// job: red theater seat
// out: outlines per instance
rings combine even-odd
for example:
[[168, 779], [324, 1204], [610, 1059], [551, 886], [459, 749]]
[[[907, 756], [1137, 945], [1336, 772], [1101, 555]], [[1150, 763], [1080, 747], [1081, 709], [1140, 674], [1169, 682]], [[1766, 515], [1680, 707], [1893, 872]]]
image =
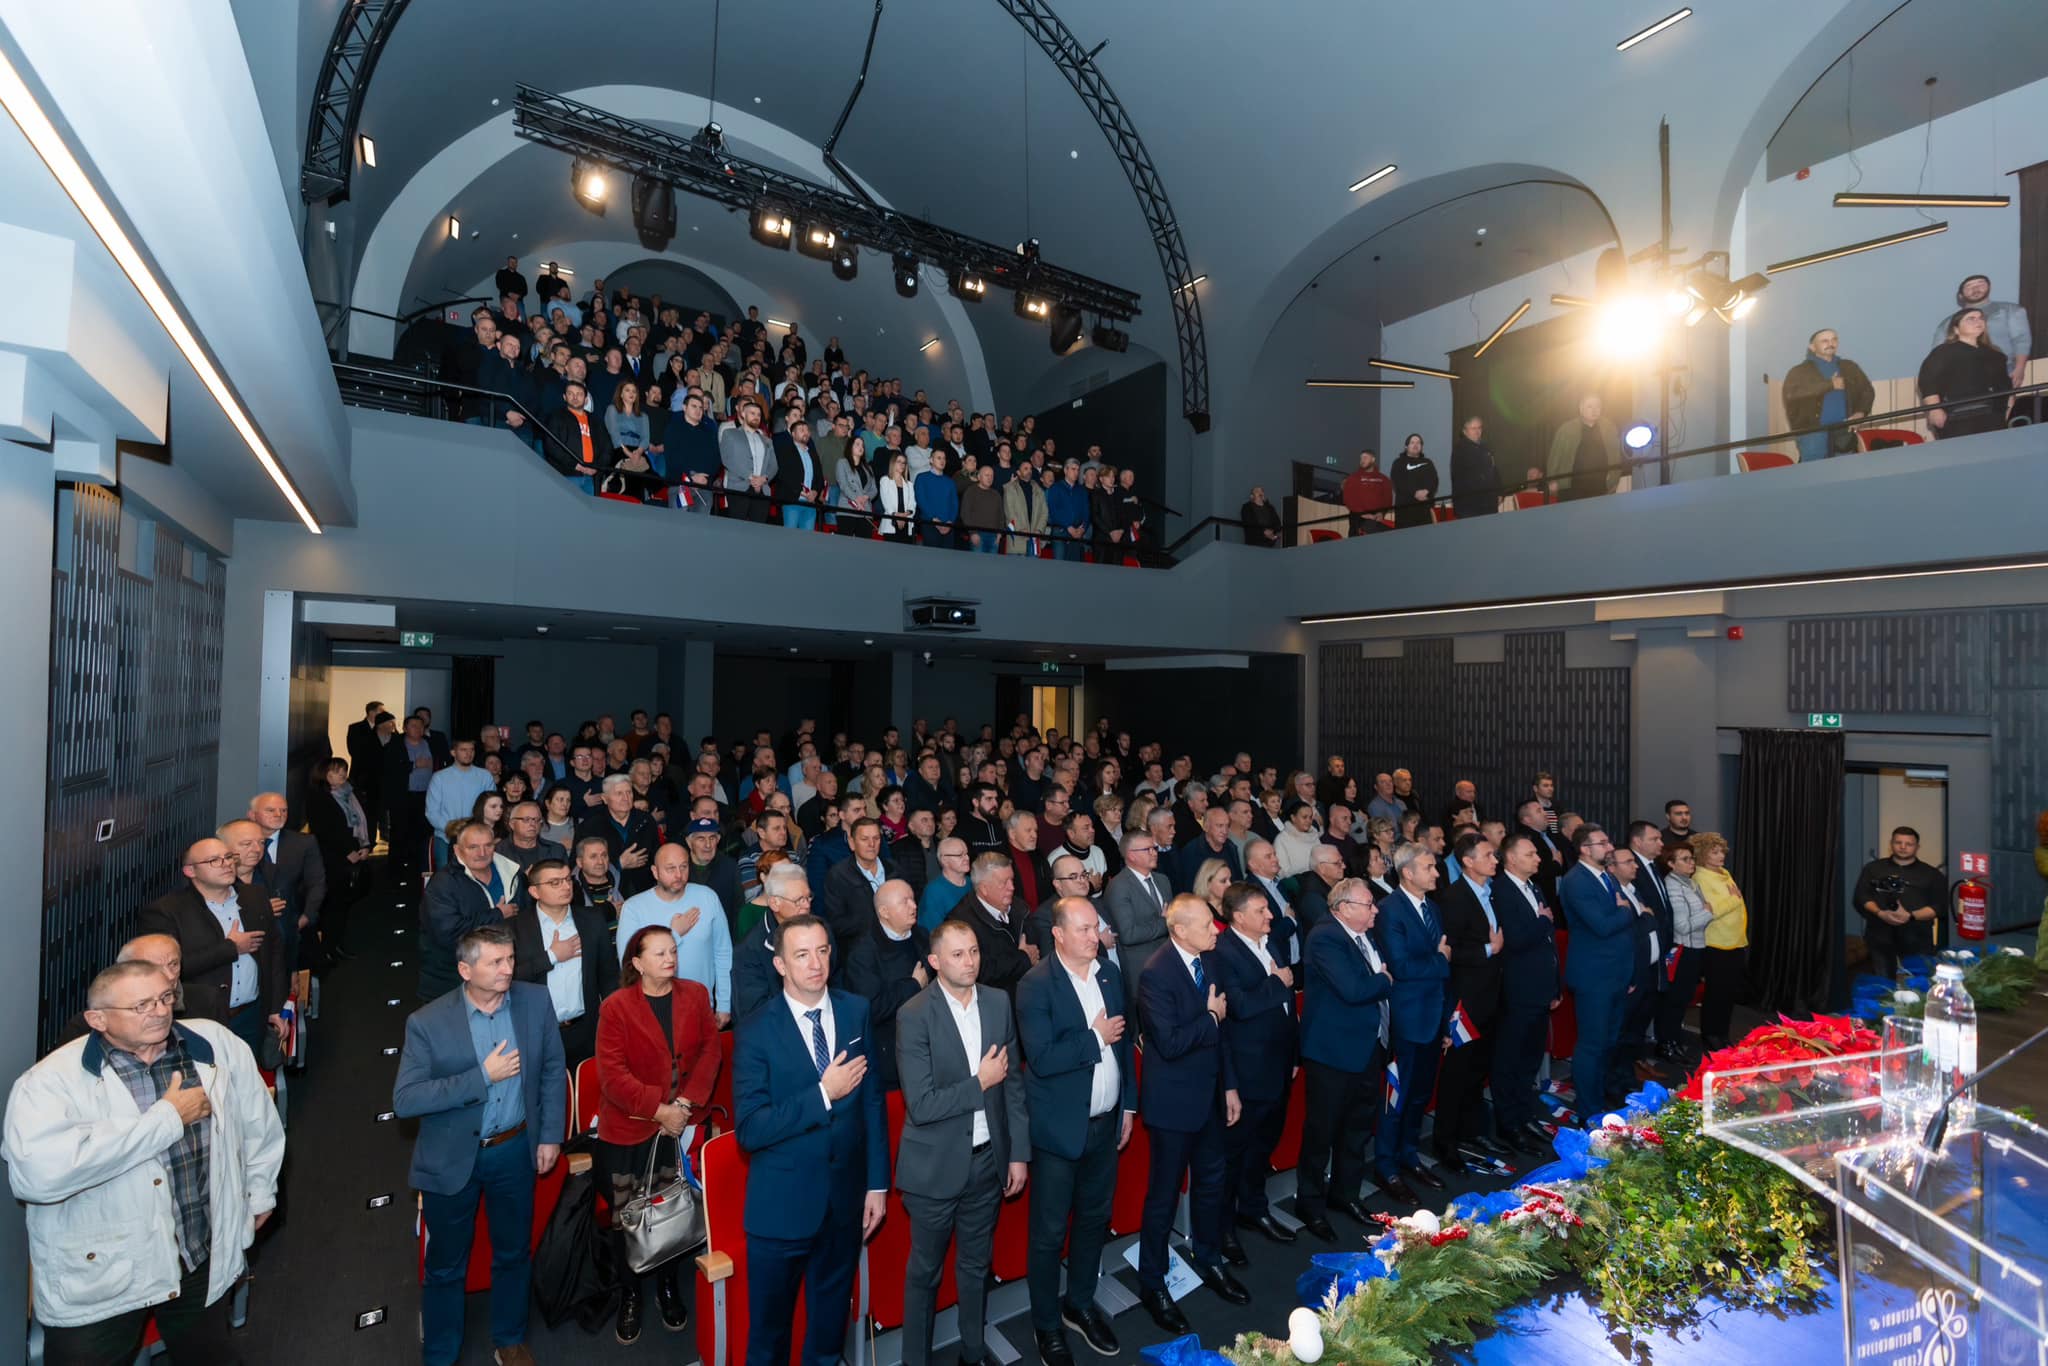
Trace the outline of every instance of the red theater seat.
[[1788, 467], [1796, 463], [1793, 457], [1779, 452], [1759, 451], [1750, 451], [1738, 453], [1738, 465], [1744, 473]]
[[[488, 1216], [484, 1204], [479, 1202], [465, 1278], [465, 1293], [475, 1293], [489, 1288], [492, 1253], [489, 1238]], [[536, 1185], [533, 1223], [529, 1237], [529, 1249], [537, 1248], [548, 1222], [552, 1215], [568, 1172], [567, 1160], [557, 1162], [547, 1175], [539, 1178]], [[416, 1217], [416, 1243], [417, 1273], [423, 1282], [426, 1241], [424, 1217]], [[575, 1093], [578, 1088], [572, 1085], [568, 1099], [568, 1123], [575, 1124]]]
[[[902, 1326], [905, 1277], [910, 1248], [910, 1220], [892, 1180], [885, 1217], [867, 1247], [870, 1278], [869, 1313], [878, 1330], [885, 1331]], [[906, 1108], [900, 1091], [886, 1094], [887, 1125], [892, 1165], [904, 1122]], [[943, 1275], [934, 1306], [935, 1312], [956, 1303], [957, 1288], [953, 1258], [949, 1251], [945, 1259]]]
[[[695, 1335], [702, 1366], [731, 1366], [746, 1359], [748, 1344], [748, 1294], [743, 1218], [748, 1159], [733, 1133], [726, 1133], [705, 1143], [700, 1155], [701, 1177], [704, 1186], [707, 1246], [697, 1258]], [[800, 1293], [792, 1325], [792, 1363], [798, 1362], [806, 1324], [805, 1307]]]

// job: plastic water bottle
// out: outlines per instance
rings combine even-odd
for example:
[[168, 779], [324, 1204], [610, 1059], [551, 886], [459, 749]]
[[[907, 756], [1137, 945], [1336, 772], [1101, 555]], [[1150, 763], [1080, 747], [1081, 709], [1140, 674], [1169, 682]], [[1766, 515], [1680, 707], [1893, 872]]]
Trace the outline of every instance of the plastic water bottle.
[[[1938, 1105], [1966, 1078], [1977, 1070], [1977, 1017], [1974, 1001], [1966, 989], [1962, 965], [1942, 962], [1936, 969], [1935, 979], [1926, 998], [1923, 1034], [1923, 1044], [1938, 1093], [1934, 1103]], [[1974, 1123], [1974, 1086], [1955, 1101], [1950, 1112], [1950, 1130], [1966, 1130]]]

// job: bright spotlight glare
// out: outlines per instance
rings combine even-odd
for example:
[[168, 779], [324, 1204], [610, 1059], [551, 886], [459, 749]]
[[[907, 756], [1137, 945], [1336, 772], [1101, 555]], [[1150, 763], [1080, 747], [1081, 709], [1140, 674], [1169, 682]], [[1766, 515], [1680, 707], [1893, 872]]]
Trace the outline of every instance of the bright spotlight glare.
[[1655, 429], [1647, 423], [1638, 423], [1628, 427], [1623, 436], [1623, 441], [1630, 450], [1641, 451], [1651, 444], [1655, 436]]
[[601, 172], [591, 171], [585, 175], [583, 182], [583, 194], [586, 199], [602, 203], [607, 193], [607, 180]]
[[1598, 352], [1608, 360], [1623, 361], [1642, 359], [1657, 345], [1666, 322], [1665, 314], [1647, 299], [1639, 295], [1626, 295], [1602, 304], [1595, 316], [1593, 339]]
[[1759, 301], [1757, 296], [1749, 293], [1739, 300], [1731, 310], [1730, 321], [1738, 321], [1748, 316], [1756, 307]]
[[1674, 317], [1683, 317], [1691, 310], [1695, 302], [1690, 292], [1682, 287], [1674, 286], [1665, 295], [1665, 311]]

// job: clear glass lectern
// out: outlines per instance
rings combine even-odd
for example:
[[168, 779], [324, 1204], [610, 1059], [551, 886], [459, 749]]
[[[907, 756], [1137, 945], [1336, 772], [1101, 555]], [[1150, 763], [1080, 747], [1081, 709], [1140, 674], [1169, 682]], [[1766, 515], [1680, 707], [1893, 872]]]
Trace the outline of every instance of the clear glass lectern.
[[1958, 1103], [1938, 1152], [1929, 1152], [1920, 1142], [1941, 1093], [1919, 1080], [1914, 1045], [1903, 1041], [1875, 1052], [1709, 1073], [1702, 1088], [1704, 1132], [1774, 1162], [1833, 1202], [1837, 1209], [1845, 1362], [1853, 1366], [2048, 1366], [2048, 1130], [2011, 1113], [1980, 1104]]

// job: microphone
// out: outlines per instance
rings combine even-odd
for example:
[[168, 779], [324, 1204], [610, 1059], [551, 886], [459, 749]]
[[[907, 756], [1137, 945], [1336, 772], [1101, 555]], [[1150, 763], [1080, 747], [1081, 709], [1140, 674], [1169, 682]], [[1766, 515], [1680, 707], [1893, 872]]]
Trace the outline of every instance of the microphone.
[[1992, 1062], [1969, 1075], [1948, 1094], [1931, 1118], [1922, 1135], [1922, 1146], [1932, 1153], [1938, 1151], [1948, 1128], [1952, 1105], [1983, 1078], [1996, 1071], [2017, 1056], [2048, 1036], [2048, 1026], [2006, 1052]]

